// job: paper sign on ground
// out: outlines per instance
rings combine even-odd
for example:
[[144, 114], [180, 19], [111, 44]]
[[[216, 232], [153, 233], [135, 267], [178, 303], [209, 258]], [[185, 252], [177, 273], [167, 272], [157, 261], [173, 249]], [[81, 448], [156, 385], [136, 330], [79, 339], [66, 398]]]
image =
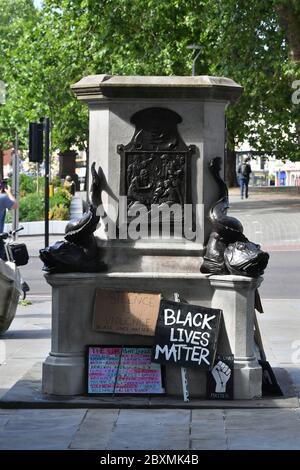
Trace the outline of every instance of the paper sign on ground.
[[116, 346], [88, 346], [87, 357], [88, 394], [92, 395], [111, 394], [159, 394], [164, 393], [162, 382], [162, 374], [160, 365], [151, 363], [151, 347], [132, 347], [128, 346], [124, 347]]

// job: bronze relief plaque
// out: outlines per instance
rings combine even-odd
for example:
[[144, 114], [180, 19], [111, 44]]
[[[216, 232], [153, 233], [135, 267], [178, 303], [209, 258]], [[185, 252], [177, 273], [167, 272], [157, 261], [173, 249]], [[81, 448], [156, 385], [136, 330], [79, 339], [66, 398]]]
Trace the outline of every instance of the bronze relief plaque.
[[144, 205], [150, 213], [153, 204], [159, 206], [166, 204], [171, 207], [174, 203], [182, 207], [182, 213], [185, 204], [191, 203], [191, 188], [190, 178], [191, 156], [195, 150], [194, 145], [187, 146], [181, 137], [177, 128], [178, 124], [182, 122], [182, 118], [175, 112], [166, 108], [148, 108], [135, 113], [130, 120], [135, 126], [135, 132], [130, 142], [126, 145], [119, 145], [117, 150], [121, 158], [120, 187], [120, 196], [127, 196], [127, 208], [129, 212], [136, 205]]

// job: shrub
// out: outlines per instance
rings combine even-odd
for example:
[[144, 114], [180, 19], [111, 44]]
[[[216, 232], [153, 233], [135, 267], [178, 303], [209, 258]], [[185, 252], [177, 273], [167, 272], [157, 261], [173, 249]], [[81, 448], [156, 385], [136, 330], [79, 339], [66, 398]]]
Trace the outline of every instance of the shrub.
[[10, 211], [6, 211], [5, 223], [12, 223], [12, 212]]
[[72, 197], [68, 191], [62, 188], [57, 188], [53, 196], [50, 200], [50, 207], [53, 208], [51, 207], [62, 205], [68, 208], [69, 208], [71, 203]]
[[62, 182], [59, 176], [57, 175], [52, 178], [51, 183], [56, 188], [60, 188], [62, 186]]
[[69, 220], [69, 209], [61, 204], [60, 205], [56, 205], [51, 208], [49, 212], [49, 219], [52, 220]]
[[32, 193], [24, 197], [20, 197], [20, 221], [38, 221], [44, 219], [44, 202], [40, 195], [36, 193]]
[[[28, 194], [32, 194], [37, 192], [37, 178], [21, 173], [20, 176], [20, 181], [19, 185], [20, 197], [21, 198], [28, 195]], [[38, 182], [39, 189], [39, 193], [42, 194], [44, 191], [44, 179], [43, 177], [39, 177]]]
[[[36, 178], [24, 174], [20, 174], [20, 208], [19, 217], [21, 222], [37, 221], [44, 220], [44, 177], [39, 177], [39, 193], [36, 192], [36, 185], [37, 181]], [[50, 200], [49, 220], [68, 220], [70, 215], [70, 206], [72, 197], [68, 191], [58, 186], [53, 196]], [[6, 222], [10, 223], [12, 219], [10, 210], [8, 212], [6, 218]]]

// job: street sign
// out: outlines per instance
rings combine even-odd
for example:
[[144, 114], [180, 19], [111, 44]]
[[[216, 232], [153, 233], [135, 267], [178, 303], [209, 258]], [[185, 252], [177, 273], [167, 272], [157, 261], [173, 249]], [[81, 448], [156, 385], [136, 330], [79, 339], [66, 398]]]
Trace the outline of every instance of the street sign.
[[29, 161], [32, 162], [37, 162], [41, 163], [43, 160], [43, 124], [41, 123], [31, 122], [29, 125]]

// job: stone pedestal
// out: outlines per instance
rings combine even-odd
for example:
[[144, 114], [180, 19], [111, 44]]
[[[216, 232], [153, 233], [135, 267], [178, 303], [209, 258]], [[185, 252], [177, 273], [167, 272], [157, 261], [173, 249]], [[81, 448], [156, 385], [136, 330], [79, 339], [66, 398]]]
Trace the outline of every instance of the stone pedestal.
[[195, 240], [180, 239], [170, 239], [166, 241], [160, 239], [138, 240], [133, 243], [128, 240], [115, 240], [100, 227], [96, 233], [102, 246], [105, 239], [105, 258], [110, 270], [119, 271], [173, 271], [174, 267], [178, 271], [184, 272], [189, 271], [199, 272], [200, 258], [204, 251], [211, 228], [207, 215], [212, 204], [215, 201], [219, 190], [208, 168], [209, 161], [218, 155], [224, 160], [225, 136], [225, 110], [229, 103], [235, 102], [242, 93], [242, 87], [230, 79], [222, 77], [198, 76], [143, 76], [120, 76], [97, 75], [85, 77], [71, 87], [79, 100], [89, 106], [89, 159], [102, 167], [107, 179], [109, 191], [103, 193], [103, 203], [105, 210], [111, 221], [116, 221], [118, 212], [118, 200], [120, 193], [121, 169], [121, 157], [118, 152], [118, 146], [128, 144], [134, 136], [135, 126], [131, 119], [137, 112], [151, 108], [159, 108], [176, 113], [182, 120], [178, 125], [178, 133], [187, 146], [193, 146], [194, 150], [189, 159], [191, 180], [189, 184], [195, 219], [197, 217], [199, 230]]
[[[261, 396], [261, 386], [262, 376], [261, 369], [253, 355], [253, 332], [254, 292], [260, 280], [236, 276], [213, 276], [189, 273], [148, 273], [74, 274], [46, 275], [47, 282], [52, 286], [52, 342], [51, 351], [43, 365], [43, 391], [48, 394], [61, 395], [80, 395], [86, 393], [85, 346], [89, 344], [142, 345], [153, 345], [153, 337], [112, 334], [92, 331], [92, 322], [95, 292], [96, 288], [107, 288], [146, 292], [161, 292], [164, 298], [172, 300], [174, 291], [179, 292], [180, 297], [193, 304], [223, 309], [224, 323], [221, 327], [219, 353], [235, 354], [234, 387], [235, 399], [248, 399]], [[206, 373], [190, 368], [188, 372], [190, 395], [194, 397], [205, 397], [206, 389]], [[181, 395], [181, 385], [180, 368], [166, 365], [166, 391], [168, 395]]]
[[224, 327], [223, 332], [225, 333], [221, 339], [219, 347], [220, 352], [225, 354], [230, 350], [234, 356], [234, 362], [235, 366], [234, 375], [234, 398], [257, 397], [261, 396], [262, 371], [254, 354], [253, 334], [254, 328], [254, 313], [255, 291], [259, 286], [261, 282], [261, 278], [255, 279], [238, 276], [211, 276], [211, 285], [214, 289], [211, 306], [215, 308], [221, 308], [223, 311]]
[[[152, 77], [95, 75], [84, 78], [72, 87], [78, 99], [89, 106], [89, 146], [90, 162], [101, 166], [107, 181], [102, 194], [103, 206], [112, 227], [118, 223], [120, 230], [116, 238], [102, 224], [96, 232], [108, 270], [108, 274], [70, 274], [45, 276], [53, 291], [52, 319], [52, 349], [43, 366], [43, 388], [45, 393], [57, 395], [77, 395], [85, 393], [85, 346], [90, 344], [141, 345], [152, 345], [153, 337], [148, 337], [101, 333], [92, 330], [92, 318], [96, 288], [118, 289], [135, 292], [159, 292], [167, 299], [173, 299], [174, 292], [178, 292], [181, 298], [193, 304], [223, 309], [224, 319], [220, 334], [219, 353], [235, 355], [234, 391], [236, 399], [247, 399], [261, 396], [262, 372], [253, 354], [253, 334], [254, 292], [260, 280], [236, 276], [211, 276], [198, 273], [211, 228], [208, 216], [211, 205], [218, 200], [220, 189], [209, 170], [209, 161], [217, 156], [224, 160], [225, 137], [225, 108], [241, 96], [242, 88], [232, 80], [222, 77]], [[153, 204], [172, 206], [175, 200], [181, 208], [188, 205], [192, 208], [191, 227], [196, 225], [197, 233], [193, 240], [182, 234], [164, 239], [159, 231], [155, 237], [138, 239], [122, 238], [120, 219], [120, 196], [127, 196], [125, 214], [135, 204], [145, 204], [147, 216], [153, 212]], [[190, 396], [206, 397], [206, 374], [199, 369], [188, 369]], [[166, 391], [168, 395], [181, 395], [180, 367], [166, 366]]]

